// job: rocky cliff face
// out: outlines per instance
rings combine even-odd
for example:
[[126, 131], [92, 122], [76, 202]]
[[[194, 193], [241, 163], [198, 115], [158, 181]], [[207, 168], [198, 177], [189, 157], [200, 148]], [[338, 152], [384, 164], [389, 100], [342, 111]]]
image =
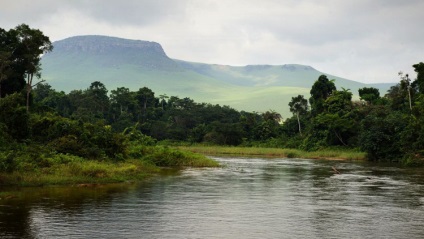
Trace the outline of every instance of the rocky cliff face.
[[115, 50], [119, 50], [128, 51], [128, 50], [135, 51], [141, 53], [153, 53], [163, 57], [167, 57], [161, 45], [155, 42], [136, 40], [131, 40], [114, 37], [89, 35], [91, 36], [77, 36], [65, 39], [60, 41], [54, 42], [54, 51], [67, 52], [81, 52], [94, 54], [96, 53], [103, 54], [107, 52]]
[[89, 62], [98, 66], [110, 68], [118, 68], [125, 65], [132, 65], [144, 70], [158, 70], [167, 72], [172, 71], [180, 71], [180, 67], [175, 62], [167, 56], [160, 44], [148, 41], [123, 39], [115, 37], [92, 35], [86, 36], [77, 36], [54, 42], [53, 43], [54, 48], [52, 52], [43, 56], [43, 61], [47, 65], [59, 62], [63, 65], [85, 64]]

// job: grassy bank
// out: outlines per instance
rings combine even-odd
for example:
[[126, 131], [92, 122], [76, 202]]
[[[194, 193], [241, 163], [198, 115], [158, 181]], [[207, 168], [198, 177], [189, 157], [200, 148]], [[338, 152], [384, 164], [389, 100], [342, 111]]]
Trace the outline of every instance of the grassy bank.
[[262, 156], [277, 157], [298, 158], [321, 159], [330, 159], [334, 160], [338, 159], [343, 160], [362, 160], [366, 159], [366, 153], [348, 149], [327, 149], [318, 151], [310, 152], [293, 149], [267, 148], [245, 147], [236, 147], [214, 146], [179, 146], [176, 148], [183, 150], [209, 155], [220, 155], [224, 154], [228, 155], [251, 156]]
[[25, 151], [19, 152], [5, 152], [9, 155], [0, 155], [0, 164], [3, 165], [3, 169], [0, 173], [0, 185], [7, 186], [31, 186], [54, 185], [62, 185], [66, 184], [78, 186], [86, 186], [94, 184], [139, 181], [163, 172], [165, 167], [217, 167], [218, 163], [202, 155], [191, 152], [173, 149], [167, 147], [157, 146], [134, 146], [130, 147], [129, 158], [118, 161], [114, 161], [105, 159], [101, 160], [89, 160], [76, 156], [64, 154], [41, 153], [35, 157]]

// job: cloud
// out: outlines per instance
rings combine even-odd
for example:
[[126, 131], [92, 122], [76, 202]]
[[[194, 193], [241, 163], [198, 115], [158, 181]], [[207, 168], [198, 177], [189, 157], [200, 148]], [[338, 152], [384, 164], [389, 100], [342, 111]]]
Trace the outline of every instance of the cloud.
[[170, 57], [192, 61], [235, 65], [258, 64], [282, 64], [291, 63], [308, 64], [322, 71], [355, 80], [366, 82], [393, 82], [398, 81], [396, 73], [401, 70], [412, 73], [411, 65], [423, 60], [424, 50], [424, 32], [420, 29], [424, 18], [421, 12], [424, 7], [424, 2], [420, 0], [399, 1], [395, 0], [360, 0], [350, 1], [328, 0], [317, 1], [307, 0], [228, 0], [224, 1], [212, 0], [123, 0], [119, 1], [85, 0], [62, 1], [58, 0], [44, 0], [32, 1], [18, 0], [10, 1], [0, 0], [2, 5], [0, 12], [0, 26], [7, 29], [26, 22], [32, 27], [40, 29], [53, 40], [57, 40], [76, 35], [97, 34], [160, 42]]

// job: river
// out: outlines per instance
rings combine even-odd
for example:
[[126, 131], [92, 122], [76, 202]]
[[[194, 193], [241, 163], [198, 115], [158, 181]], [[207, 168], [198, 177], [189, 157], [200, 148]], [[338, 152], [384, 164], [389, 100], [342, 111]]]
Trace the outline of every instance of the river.
[[[393, 165], [372, 164], [363, 162], [355, 162], [297, 159], [277, 159], [214, 157], [224, 168], [188, 169], [178, 171], [137, 184], [116, 184], [85, 188], [73, 187], [22, 188], [14, 191], [0, 199], [0, 238], [178, 238], [372, 238], [424, 238], [424, 170], [397, 167]], [[335, 173], [332, 167], [336, 167], [340, 174]]]

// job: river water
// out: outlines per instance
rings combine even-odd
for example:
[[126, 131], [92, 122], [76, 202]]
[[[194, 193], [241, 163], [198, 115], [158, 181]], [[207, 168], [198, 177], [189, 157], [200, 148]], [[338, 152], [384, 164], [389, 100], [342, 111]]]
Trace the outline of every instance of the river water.
[[[89, 188], [67, 187], [27, 188], [14, 191], [0, 199], [0, 238], [244, 238], [424, 238], [424, 169], [399, 168], [392, 165], [378, 165], [361, 162], [354, 162], [296, 159], [273, 159], [214, 157], [225, 167], [202, 169], [185, 169], [165, 176], [157, 177], [140, 184], [126, 184], [106, 185]], [[336, 167], [340, 174], [335, 173], [331, 167]]]

